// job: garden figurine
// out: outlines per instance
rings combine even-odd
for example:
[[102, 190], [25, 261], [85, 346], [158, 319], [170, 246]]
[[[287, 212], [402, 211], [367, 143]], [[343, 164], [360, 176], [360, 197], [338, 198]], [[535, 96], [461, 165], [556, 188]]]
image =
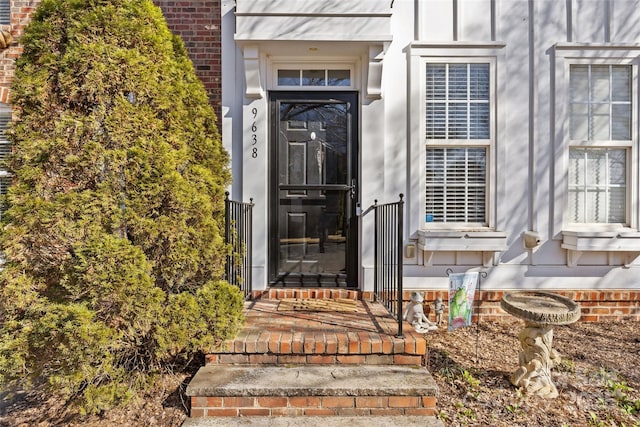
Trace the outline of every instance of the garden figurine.
[[434, 302], [430, 305], [433, 307], [435, 314], [435, 324], [439, 326], [442, 322], [442, 316], [445, 308], [445, 304], [442, 299], [442, 297], [438, 296]]
[[403, 313], [403, 319], [410, 323], [418, 333], [425, 333], [437, 329], [437, 325], [429, 321], [429, 320], [424, 313], [423, 298], [419, 292], [415, 291], [411, 293], [411, 300], [406, 306]]

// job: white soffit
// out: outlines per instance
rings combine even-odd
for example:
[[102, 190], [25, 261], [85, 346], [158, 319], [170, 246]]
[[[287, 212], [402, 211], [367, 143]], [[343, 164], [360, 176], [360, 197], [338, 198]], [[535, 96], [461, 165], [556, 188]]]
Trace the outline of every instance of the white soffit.
[[352, 41], [383, 42], [392, 40], [390, 30], [391, 6], [390, 0], [321, 0], [317, 1], [299, 0], [236, 0], [236, 41], [267, 41], [271, 40], [320, 41]]

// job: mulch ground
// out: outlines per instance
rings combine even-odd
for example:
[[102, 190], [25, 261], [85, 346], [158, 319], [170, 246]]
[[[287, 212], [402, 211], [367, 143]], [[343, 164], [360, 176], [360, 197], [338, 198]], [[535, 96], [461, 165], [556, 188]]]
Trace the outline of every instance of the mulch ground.
[[495, 323], [483, 323], [451, 332], [441, 329], [428, 335], [429, 355], [429, 367], [440, 389], [438, 400], [439, 417], [449, 426], [640, 426], [640, 323], [629, 321], [598, 323], [579, 323], [554, 328], [553, 347], [562, 355], [562, 362], [551, 373], [560, 394], [556, 400], [524, 395], [510, 383], [509, 376], [517, 368], [520, 346], [517, 336], [523, 323], [515, 320]]

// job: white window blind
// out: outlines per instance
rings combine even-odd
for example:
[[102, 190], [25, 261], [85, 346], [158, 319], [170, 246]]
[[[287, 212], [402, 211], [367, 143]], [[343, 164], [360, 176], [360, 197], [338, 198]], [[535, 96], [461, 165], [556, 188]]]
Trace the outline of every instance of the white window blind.
[[490, 68], [488, 63], [472, 63], [470, 64], [427, 64], [426, 69], [426, 139], [488, 139], [490, 135]]
[[9, 25], [10, 23], [10, 0], [0, 0], [0, 25]]
[[570, 107], [570, 140], [592, 141], [621, 140], [631, 140], [632, 87], [631, 72], [631, 66], [625, 65], [574, 65], [570, 65], [570, 85], [569, 89]]
[[[11, 119], [11, 112], [0, 112], [0, 196], [4, 196], [6, 194], [11, 182], [11, 177], [7, 171], [6, 166], [6, 162], [11, 151], [11, 145], [5, 135], [5, 131]], [[3, 201], [0, 200], [0, 217], [5, 208]]]
[[487, 226], [487, 221], [488, 172], [487, 161], [491, 145], [491, 68], [489, 63], [480, 62], [476, 63], [426, 63], [425, 103], [426, 171], [426, 193], [425, 222]]
[[11, 113], [0, 113], [0, 174], [4, 171], [6, 171], [6, 162], [11, 151], [11, 145], [5, 135], [5, 131], [11, 119]]
[[[569, 78], [570, 140], [580, 143], [570, 147], [569, 151], [568, 222], [573, 223], [613, 224], [626, 224], [628, 200], [627, 181], [629, 150], [628, 142], [633, 139], [632, 118], [632, 67], [628, 65], [596, 64], [571, 64]], [[621, 141], [620, 147], [613, 146], [612, 141]], [[607, 144], [608, 148], [603, 148], [603, 143]]]
[[427, 222], [454, 223], [485, 223], [486, 177], [486, 148], [426, 148], [426, 214]]
[[626, 149], [580, 148], [571, 148], [570, 152], [569, 171], [569, 207], [570, 221], [576, 223], [624, 223], [626, 218], [626, 190], [627, 158]]

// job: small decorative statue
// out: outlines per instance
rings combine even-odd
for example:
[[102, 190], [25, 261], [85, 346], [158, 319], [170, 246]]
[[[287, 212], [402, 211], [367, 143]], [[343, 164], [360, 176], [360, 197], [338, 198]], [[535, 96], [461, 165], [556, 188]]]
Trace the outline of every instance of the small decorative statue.
[[0, 30], [0, 50], [3, 50], [9, 47], [13, 41], [13, 40], [12, 36], [10, 32], [4, 29]]
[[418, 333], [425, 333], [429, 331], [436, 330], [437, 326], [426, 317], [424, 313], [424, 308], [422, 304], [424, 298], [419, 293], [415, 291], [411, 293], [411, 301], [406, 306], [403, 313], [403, 319], [412, 325]]
[[430, 305], [433, 307], [435, 314], [435, 322], [437, 326], [441, 325], [442, 321], [442, 316], [445, 308], [445, 304], [442, 299], [442, 297], [438, 296], [435, 301]]

